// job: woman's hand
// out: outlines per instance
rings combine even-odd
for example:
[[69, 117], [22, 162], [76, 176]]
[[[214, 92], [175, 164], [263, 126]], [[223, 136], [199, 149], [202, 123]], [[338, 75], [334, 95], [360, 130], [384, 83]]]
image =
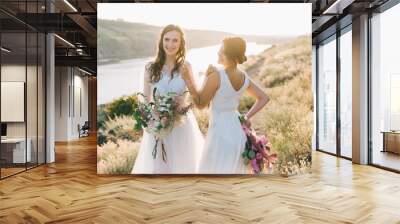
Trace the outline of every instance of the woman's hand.
[[208, 76], [214, 72], [217, 72], [217, 68], [213, 65], [210, 64], [207, 69], [206, 74], [206, 76]]
[[249, 128], [249, 129], [251, 128], [251, 124], [247, 116], [248, 115], [240, 114], [239, 117], [240, 123], [245, 126]]
[[249, 128], [251, 128], [251, 123], [247, 117], [245, 117], [244, 124]]
[[181, 71], [182, 77], [184, 80], [189, 81], [192, 79], [191, 68], [190, 64], [186, 63], [184, 63], [181, 67]]

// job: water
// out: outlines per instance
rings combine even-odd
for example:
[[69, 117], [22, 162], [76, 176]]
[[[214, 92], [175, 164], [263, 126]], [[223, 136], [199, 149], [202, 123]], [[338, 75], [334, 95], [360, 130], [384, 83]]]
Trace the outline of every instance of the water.
[[[107, 103], [123, 95], [130, 95], [136, 92], [141, 92], [143, 88], [143, 76], [145, 64], [152, 60], [152, 56], [147, 58], [141, 58], [122, 61], [116, 64], [100, 65], [98, 67], [98, 75], [97, 79], [98, 91], [98, 105]], [[201, 82], [202, 78], [200, 74], [206, 70], [209, 64], [217, 65], [217, 53], [221, 45], [213, 45], [207, 47], [199, 48], [195, 48], [188, 51], [187, 54], [186, 60], [190, 62], [197, 82]], [[247, 43], [246, 56], [253, 55], [260, 53], [271, 46], [271, 45], [251, 43]]]

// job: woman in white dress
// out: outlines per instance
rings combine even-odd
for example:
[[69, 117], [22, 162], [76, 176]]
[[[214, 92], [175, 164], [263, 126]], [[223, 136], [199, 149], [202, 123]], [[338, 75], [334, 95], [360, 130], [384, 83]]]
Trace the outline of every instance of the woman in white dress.
[[[132, 174], [176, 174], [195, 173], [197, 168], [204, 142], [204, 138], [199, 128], [193, 112], [189, 110], [182, 125], [174, 127], [170, 133], [162, 140], [165, 147], [166, 157], [166, 161], [163, 160], [161, 143], [158, 144], [156, 158], [153, 159], [152, 151], [156, 143], [155, 136], [144, 131], [139, 151], [132, 170]], [[174, 92], [181, 94], [188, 90], [181, 75], [182, 67], [185, 62], [185, 41], [183, 32], [178, 26], [172, 25], [168, 25], [162, 31], [158, 46], [158, 53], [156, 59], [146, 65], [144, 79], [144, 94], [150, 102], [154, 88], [156, 88], [156, 94], [165, 94], [169, 92]]]
[[242, 174], [251, 173], [243, 163], [241, 155], [245, 148], [245, 144], [247, 139], [239, 121], [237, 109], [241, 95], [246, 91], [257, 99], [255, 103], [245, 116], [246, 122], [250, 125], [249, 120], [260, 110], [264, 107], [268, 100], [267, 95], [253, 82], [249, 79], [245, 73], [237, 68], [237, 65], [242, 63], [247, 60], [245, 55], [246, 43], [242, 38], [236, 37], [233, 37], [224, 39], [219, 52], [218, 63], [222, 65], [223, 69], [217, 69], [212, 66], [209, 67], [206, 78], [201, 89], [197, 89], [193, 76], [190, 65], [184, 66], [183, 72], [183, 76], [196, 105], [200, 108], [207, 107], [210, 103], [210, 117], [209, 126], [202, 155], [199, 164], [198, 173], [205, 174]]

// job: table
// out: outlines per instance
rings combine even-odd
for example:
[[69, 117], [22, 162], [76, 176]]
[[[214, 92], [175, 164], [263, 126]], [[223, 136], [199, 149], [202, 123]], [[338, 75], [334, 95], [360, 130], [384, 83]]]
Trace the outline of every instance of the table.
[[25, 152], [25, 138], [7, 138], [5, 139], [1, 139], [1, 153], [2, 159], [6, 159], [6, 163], [22, 163], [31, 162], [31, 148], [32, 142], [30, 138], [26, 139], [28, 143]]
[[400, 131], [384, 131], [380, 132], [383, 133], [383, 148], [382, 152], [390, 152], [398, 154], [400, 154]]

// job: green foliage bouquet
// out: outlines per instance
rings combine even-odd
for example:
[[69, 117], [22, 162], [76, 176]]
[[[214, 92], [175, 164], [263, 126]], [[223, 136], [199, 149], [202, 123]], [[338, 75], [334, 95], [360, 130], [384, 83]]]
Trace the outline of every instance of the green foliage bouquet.
[[[134, 105], [134, 111], [133, 116], [136, 121], [135, 130], [144, 130], [153, 135], [156, 139], [156, 143], [152, 152], [153, 157], [155, 160], [157, 153], [157, 147], [159, 142], [161, 142], [163, 160], [166, 161], [166, 154], [164, 144], [162, 140], [172, 131], [174, 127], [178, 126], [183, 124], [185, 120], [184, 117], [193, 105], [192, 103], [188, 102], [187, 92], [180, 94], [173, 92], [169, 92], [163, 95], [157, 94], [157, 88], [153, 88], [152, 102], [145, 100]], [[141, 93], [137, 93], [141, 95], [146, 99], [146, 97]]]

